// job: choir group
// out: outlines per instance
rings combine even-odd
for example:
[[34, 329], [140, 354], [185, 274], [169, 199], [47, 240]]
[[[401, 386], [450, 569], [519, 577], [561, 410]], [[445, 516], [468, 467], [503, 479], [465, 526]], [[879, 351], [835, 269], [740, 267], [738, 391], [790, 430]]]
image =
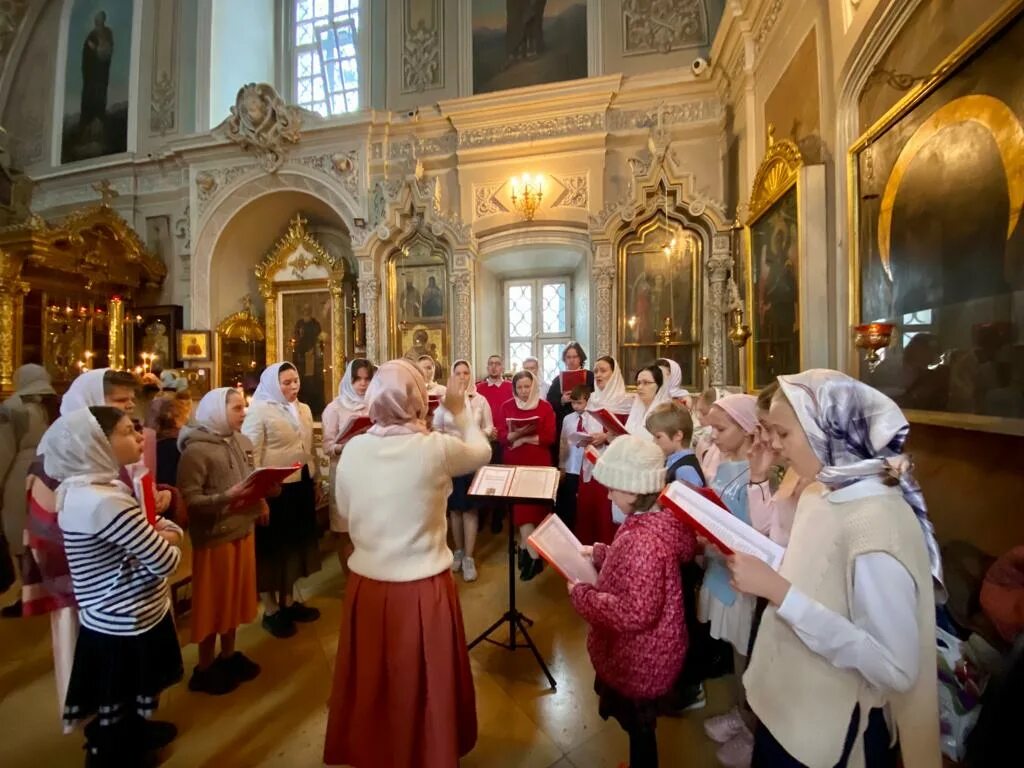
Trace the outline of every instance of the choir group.
[[[712, 389], [691, 397], [674, 360], [658, 360], [636, 372], [631, 393], [616, 359], [602, 355], [588, 371], [585, 350], [575, 342], [563, 350], [564, 372], [545, 385], [535, 358], [508, 379], [501, 356], [491, 356], [479, 381], [469, 360], [455, 360], [444, 387], [435, 382], [434, 360], [351, 361], [323, 418], [323, 449], [330, 458], [329, 499], [322, 499], [310, 409], [299, 400], [300, 375], [288, 361], [266, 367], [249, 404], [239, 389], [215, 388], [189, 414], [173, 392], [157, 394], [139, 413], [136, 377], [110, 368], [84, 372], [57, 403], [44, 368], [27, 364], [16, 373], [17, 393], [0, 408], [0, 426], [12, 430], [14, 450], [3, 456], [5, 535], [21, 564], [22, 598], [14, 613], [50, 615], [60, 714], [67, 731], [83, 723], [89, 765], [142, 765], [176, 737], [174, 725], [152, 719], [160, 692], [185, 677], [167, 582], [179, 565], [185, 530], [192, 546], [191, 639], [200, 649], [187, 686], [198, 694], [223, 695], [260, 674], [260, 666], [234, 648], [236, 628], [257, 618], [272, 636], [285, 639], [320, 613], [300, 600], [296, 583], [320, 569], [320, 501], [329, 501], [330, 526], [347, 579], [324, 751], [325, 763], [366, 768], [452, 767], [473, 748], [477, 737], [475, 696], [455, 578], [478, 579], [475, 548], [482, 512], [500, 525], [496, 510], [481, 509], [468, 490], [475, 470], [488, 463], [559, 467], [562, 475], [555, 511], [577, 535], [598, 574], [595, 584], [568, 582], [570, 604], [589, 625], [588, 646], [602, 718], [615, 718], [629, 736], [629, 767], [657, 766], [656, 718], [704, 707], [706, 679], [735, 672], [735, 706], [702, 724], [724, 766], [847, 766], [931, 768], [940, 765], [935, 666], [935, 594], [942, 591], [941, 564], [925, 505], [903, 449], [910, 426], [894, 402], [873, 388], [836, 371], [816, 370], [781, 377], [757, 396]], [[778, 571], [751, 555], [722, 553], [658, 502], [665, 485], [678, 481], [717, 496], [733, 516], [787, 550]], [[546, 567], [528, 537], [551, 509], [544, 504], [515, 503], [509, 521], [519, 531], [519, 579], [530, 582]], [[294, 467], [294, 473], [256, 499], [246, 478], [259, 467]], [[21, 471], [28, 493], [9, 492]]]

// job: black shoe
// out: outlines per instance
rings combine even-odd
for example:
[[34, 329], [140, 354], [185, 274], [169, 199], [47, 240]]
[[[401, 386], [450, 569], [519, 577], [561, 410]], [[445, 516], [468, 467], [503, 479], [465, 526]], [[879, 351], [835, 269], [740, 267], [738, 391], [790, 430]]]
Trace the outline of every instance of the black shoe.
[[503, 528], [503, 515], [499, 510], [494, 510], [491, 514], [490, 528], [492, 533], [496, 534], [501, 532]]
[[247, 682], [253, 680], [260, 674], [261, 670], [260, 666], [251, 660], [242, 653], [237, 651], [228, 657], [217, 660], [237, 682]]
[[0, 609], [0, 618], [18, 618], [22, 617], [22, 601], [20, 598], [13, 603]]
[[280, 609], [272, 614], [264, 614], [261, 624], [263, 628], [276, 638], [282, 639], [291, 637], [296, 634], [296, 629], [294, 621], [287, 610]]
[[238, 681], [231, 673], [225, 665], [221, 663], [215, 662], [205, 669], [196, 668], [188, 683], [189, 690], [214, 695], [224, 695], [238, 688]]
[[533, 579], [543, 571], [544, 567], [544, 563], [543, 559], [539, 558], [534, 559], [530, 558], [526, 568], [522, 571], [521, 580], [525, 582]]
[[524, 547], [520, 547], [518, 551], [518, 570], [522, 573], [526, 568], [529, 563], [530, 557], [528, 550]]
[[178, 734], [178, 729], [174, 724], [166, 721], [148, 720], [138, 715], [134, 715], [129, 718], [130, 726], [136, 745], [140, 750], [145, 752], [159, 750], [172, 743]]
[[320, 617], [321, 613], [317, 608], [307, 606], [303, 603], [297, 601], [292, 603], [285, 609], [292, 621], [302, 623], [308, 623], [317, 621]]

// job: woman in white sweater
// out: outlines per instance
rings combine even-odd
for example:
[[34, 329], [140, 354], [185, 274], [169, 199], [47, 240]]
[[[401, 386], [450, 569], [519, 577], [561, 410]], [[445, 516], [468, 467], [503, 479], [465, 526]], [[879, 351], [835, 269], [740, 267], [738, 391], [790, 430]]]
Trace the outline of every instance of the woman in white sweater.
[[293, 591], [297, 580], [321, 570], [316, 515], [317, 489], [317, 464], [313, 450], [313, 418], [309, 407], [298, 400], [300, 381], [297, 370], [291, 363], [281, 362], [267, 367], [262, 374], [241, 430], [254, 446], [255, 467], [286, 467], [298, 464], [301, 468], [284, 480], [280, 496], [268, 500], [270, 508], [269, 524], [256, 528], [257, 583], [264, 609], [262, 626], [275, 637], [284, 638], [296, 634], [295, 622], [311, 622], [319, 618], [319, 610], [294, 599]]
[[453, 768], [475, 743], [477, 732], [474, 690], [457, 590], [450, 570], [454, 557], [447, 545], [446, 505], [453, 478], [471, 473], [490, 460], [490, 443], [465, 407], [465, 383], [453, 378], [442, 407], [450, 412], [454, 433], [430, 432], [427, 427], [428, 397], [424, 378], [410, 361], [394, 360], [380, 366], [367, 393], [373, 428], [349, 442], [339, 464], [335, 486], [339, 512], [346, 517], [354, 547], [346, 589], [323, 760], [330, 765], [419, 766], [423, 768]]

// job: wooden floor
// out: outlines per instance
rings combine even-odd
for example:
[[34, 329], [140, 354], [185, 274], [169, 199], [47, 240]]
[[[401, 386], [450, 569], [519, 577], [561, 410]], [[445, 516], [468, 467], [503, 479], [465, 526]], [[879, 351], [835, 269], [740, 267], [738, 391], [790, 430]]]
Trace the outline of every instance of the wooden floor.
[[[165, 766], [187, 768], [202, 766], [277, 766], [293, 768], [320, 766], [328, 698], [338, 636], [343, 580], [334, 554], [325, 555], [323, 571], [301, 584], [306, 601], [322, 610], [322, 618], [314, 624], [300, 625], [297, 636], [283, 641], [271, 637], [256, 623], [239, 630], [239, 648], [264, 667], [260, 677], [222, 698], [193, 693], [182, 683], [166, 692], [157, 717], [177, 723], [181, 735], [166, 753]], [[536, 622], [532, 633], [559, 684], [553, 693], [528, 650], [509, 651], [484, 643], [471, 653], [476, 686], [480, 736], [475, 750], [461, 763], [466, 768], [614, 768], [628, 759], [626, 738], [615, 722], [601, 721], [592, 689], [593, 673], [585, 648], [586, 626], [569, 606], [563, 580], [549, 569], [531, 583], [519, 585], [519, 606]], [[83, 765], [80, 734], [61, 736], [56, 711], [48, 619], [0, 620], [0, 764], [7, 768], [52, 768]], [[707, 707], [681, 718], [659, 720], [658, 739], [662, 766], [716, 767], [713, 746], [702, 733], [701, 720], [728, 708], [731, 685], [728, 679], [710, 682]], [[474, 637], [502, 614], [507, 601], [505, 537], [483, 534], [478, 556], [480, 580], [472, 584], [459, 583], [468, 638]], [[196, 647], [190, 644], [183, 649], [187, 676], [196, 662]], [[179, 636], [188, 639], [188, 615], [179, 622]]]

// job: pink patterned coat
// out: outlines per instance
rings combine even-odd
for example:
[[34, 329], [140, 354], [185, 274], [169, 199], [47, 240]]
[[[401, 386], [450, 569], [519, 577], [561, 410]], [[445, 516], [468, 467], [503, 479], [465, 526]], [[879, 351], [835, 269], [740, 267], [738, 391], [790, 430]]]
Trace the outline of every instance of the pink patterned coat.
[[591, 626], [587, 646], [597, 677], [627, 697], [640, 700], [657, 698], [670, 690], [682, 669], [687, 647], [679, 564], [694, 558], [696, 547], [694, 533], [668, 511], [658, 509], [644, 513], [631, 515], [617, 532], [611, 545], [594, 544], [594, 562], [599, 570], [597, 585], [578, 584], [572, 591], [571, 600], [576, 610]]

